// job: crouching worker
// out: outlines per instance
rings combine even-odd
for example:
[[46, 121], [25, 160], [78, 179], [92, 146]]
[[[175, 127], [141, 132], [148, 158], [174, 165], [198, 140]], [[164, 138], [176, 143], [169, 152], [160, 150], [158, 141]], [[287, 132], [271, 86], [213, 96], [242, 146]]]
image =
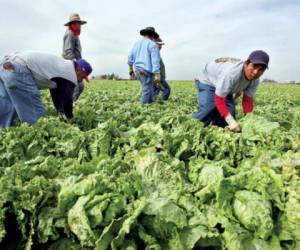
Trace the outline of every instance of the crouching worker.
[[199, 78], [195, 82], [198, 95], [198, 112], [193, 113], [193, 118], [198, 119], [203, 122], [205, 126], [211, 124], [222, 127], [229, 126], [229, 129], [236, 132], [240, 132], [241, 128], [235, 118], [235, 111], [234, 94], [238, 95], [243, 93], [242, 104], [244, 113], [246, 114], [253, 111], [254, 103], [253, 99], [259, 83], [259, 79], [268, 67], [269, 57], [267, 53], [260, 50], [252, 52], [246, 61], [241, 61], [237, 59], [229, 58], [221, 58], [207, 64], [202, 71]]
[[72, 61], [63, 59], [55, 55], [45, 53], [28, 51], [29, 52], [19, 52], [5, 57], [0, 60], [0, 127], [10, 127], [17, 115], [21, 122], [26, 122], [33, 125], [40, 117], [44, 115], [45, 110], [41, 100], [40, 89], [46, 88], [51, 89], [51, 94], [55, 107], [62, 115], [66, 121], [70, 121], [73, 116], [72, 110], [73, 104], [72, 96], [76, 84], [84, 79], [91, 73], [92, 69], [90, 65], [84, 60]]

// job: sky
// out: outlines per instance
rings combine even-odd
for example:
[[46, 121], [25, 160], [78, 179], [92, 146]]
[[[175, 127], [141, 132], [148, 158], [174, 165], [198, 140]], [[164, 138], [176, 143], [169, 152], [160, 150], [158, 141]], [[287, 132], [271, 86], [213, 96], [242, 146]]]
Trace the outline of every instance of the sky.
[[128, 77], [127, 57], [134, 43], [140, 39], [139, 31], [148, 26], [154, 26], [166, 44], [161, 51], [161, 55], [165, 63], [168, 79], [181, 79], [190, 80], [195, 78], [206, 63], [216, 58], [228, 56], [246, 60], [251, 51], [259, 49], [265, 50], [270, 56], [269, 68], [262, 77], [283, 81], [289, 81], [294, 80], [300, 82], [300, 34], [299, 30], [300, 18], [300, 0], [198, 0], [154, 0], [150, 1], [132, 0], [112, 0], [108, 1], [96, 0], [12, 0], [8, 1], [0, 0], [1, 5], [0, 24], [0, 56], [16, 51], [31, 50], [43, 51], [61, 55], [65, 29], [64, 25], [68, 20], [70, 13], [79, 13], [82, 19], [88, 22], [83, 28], [80, 36], [83, 57], [93, 65], [93, 75], [109, 73], [115, 73], [123, 77]]

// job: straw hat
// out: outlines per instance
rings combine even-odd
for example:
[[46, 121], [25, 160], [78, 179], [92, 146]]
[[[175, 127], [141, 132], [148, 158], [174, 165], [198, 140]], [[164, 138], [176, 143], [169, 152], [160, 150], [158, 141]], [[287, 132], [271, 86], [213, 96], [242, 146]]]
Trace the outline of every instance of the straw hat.
[[65, 24], [63, 25], [65, 26], [69, 26], [70, 24], [70, 23], [74, 22], [78, 22], [82, 25], [88, 23], [85, 21], [81, 20], [79, 14], [75, 13], [72, 13], [69, 18], [69, 21]]

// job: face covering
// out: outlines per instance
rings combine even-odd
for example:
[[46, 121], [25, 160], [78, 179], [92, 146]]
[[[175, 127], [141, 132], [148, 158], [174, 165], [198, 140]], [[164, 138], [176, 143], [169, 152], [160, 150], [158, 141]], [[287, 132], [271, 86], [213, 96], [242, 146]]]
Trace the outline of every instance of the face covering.
[[74, 35], [79, 36], [81, 31], [81, 26], [80, 25], [72, 24], [72, 22], [69, 26], [69, 30], [71, 30], [72, 31]]

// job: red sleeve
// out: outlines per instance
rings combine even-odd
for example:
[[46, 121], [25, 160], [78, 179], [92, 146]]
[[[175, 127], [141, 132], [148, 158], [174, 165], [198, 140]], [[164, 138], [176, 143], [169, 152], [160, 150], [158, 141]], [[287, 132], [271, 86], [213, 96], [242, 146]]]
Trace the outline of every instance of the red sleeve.
[[215, 103], [218, 110], [222, 117], [226, 117], [229, 113], [228, 106], [227, 108], [226, 101], [226, 97], [222, 97], [217, 95], [215, 95]]
[[243, 111], [246, 115], [246, 113], [251, 113], [253, 110], [254, 104], [253, 97], [248, 96], [244, 94], [243, 97], [242, 101]]

